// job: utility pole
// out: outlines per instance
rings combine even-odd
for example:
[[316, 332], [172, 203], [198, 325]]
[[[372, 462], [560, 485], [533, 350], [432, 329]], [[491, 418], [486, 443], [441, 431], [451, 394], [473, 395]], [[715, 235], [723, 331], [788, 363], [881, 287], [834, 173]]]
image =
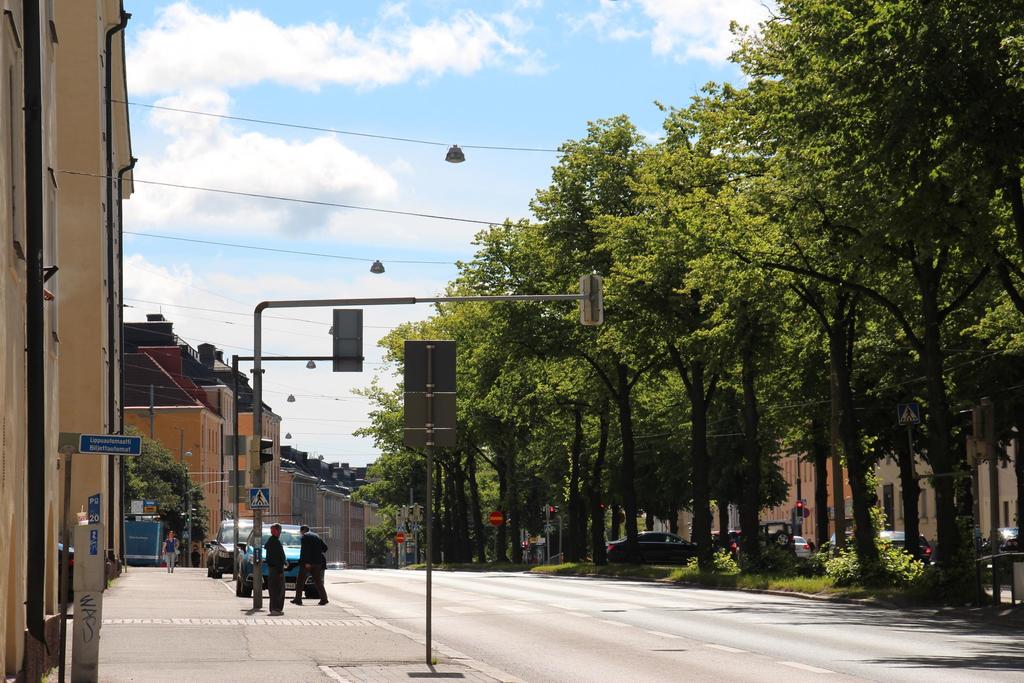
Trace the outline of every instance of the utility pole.
[[150, 384], [149, 399], [149, 406], [150, 438], [155, 439], [154, 432], [155, 434], [155, 388], [153, 384]]

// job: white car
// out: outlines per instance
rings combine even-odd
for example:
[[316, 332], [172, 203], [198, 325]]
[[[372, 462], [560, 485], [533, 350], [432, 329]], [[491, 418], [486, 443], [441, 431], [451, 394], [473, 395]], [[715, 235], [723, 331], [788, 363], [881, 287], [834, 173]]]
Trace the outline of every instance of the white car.
[[809, 558], [813, 553], [810, 544], [801, 536], [794, 536], [793, 540], [795, 547], [796, 556], [800, 558]]

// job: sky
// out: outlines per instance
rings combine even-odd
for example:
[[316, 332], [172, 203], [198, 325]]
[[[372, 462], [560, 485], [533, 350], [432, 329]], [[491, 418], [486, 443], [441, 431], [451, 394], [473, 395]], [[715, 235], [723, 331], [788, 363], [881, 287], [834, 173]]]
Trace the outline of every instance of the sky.
[[[491, 223], [529, 217], [529, 200], [549, 183], [559, 144], [585, 135], [587, 122], [626, 113], [652, 141], [659, 136], [663, 115], [656, 104], [683, 106], [709, 81], [738, 81], [741, 75], [728, 58], [732, 48], [730, 21], [753, 27], [769, 13], [761, 0], [427, 0], [412, 2], [305, 1], [165, 2], [126, 0], [128, 89], [136, 186], [125, 206], [125, 324], [161, 312], [189, 344], [212, 343], [230, 355], [252, 355], [252, 309], [263, 300], [437, 295], [456, 274], [455, 261], [472, 257], [474, 235]], [[394, 387], [393, 369], [382, 365], [377, 340], [397, 324], [430, 316], [431, 308], [423, 305], [364, 308], [364, 373], [332, 373], [328, 362], [311, 371], [300, 364], [267, 364], [263, 398], [282, 419], [283, 443], [355, 466], [372, 462], [378, 452], [371, 440], [351, 435], [367, 421], [368, 401], [351, 393], [375, 380]], [[330, 312], [328, 308], [271, 311], [264, 319], [264, 351], [269, 354], [331, 355]], [[463, 145], [467, 161], [453, 165], [443, 160], [449, 144]], [[337, 204], [453, 218], [448, 220], [332, 206]], [[385, 274], [369, 273], [374, 259], [383, 261]]]

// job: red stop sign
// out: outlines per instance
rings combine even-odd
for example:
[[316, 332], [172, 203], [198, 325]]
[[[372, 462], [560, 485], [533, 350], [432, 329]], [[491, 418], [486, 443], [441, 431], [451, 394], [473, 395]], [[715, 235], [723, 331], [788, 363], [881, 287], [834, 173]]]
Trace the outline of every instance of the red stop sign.
[[504, 514], [500, 511], [496, 510], [489, 513], [489, 523], [495, 527], [500, 526], [504, 523]]
[[396, 538], [396, 543], [400, 544], [405, 542], [405, 536], [404, 532], [397, 532], [396, 535], [395, 540]]

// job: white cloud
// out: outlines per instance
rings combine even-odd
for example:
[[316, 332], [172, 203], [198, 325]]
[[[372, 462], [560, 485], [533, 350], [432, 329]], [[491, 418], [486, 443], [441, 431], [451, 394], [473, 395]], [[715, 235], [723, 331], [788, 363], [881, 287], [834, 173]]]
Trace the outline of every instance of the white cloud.
[[[169, 183], [351, 204], [389, 202], [398, 196], [398, 183], [388, 170], [342, 144], [335, 135], [325, 134], [307, 141], [291, 141], [257, 132], [241, 132], [221, 119], [155, 109], [149, 122], [171, 138], [160, 155], [147, 155], [138, 163], [136, 174], [141, 180], [151, 179]], [[270, 232], [312, 232], [324, 227], [323, 210], [291, 204], [150, 185], [140, 182], [126, 209], [129, 219], [139, 226], [158, 227], [170, 224], [187, 228], [216, 228], [223, 231]], [[229, 110], [229, 97], [215, 90], [203, 90], [161, 100], [162, 106], [224, 114]]]
[[675, 0], [668, 2], [661, 0], [637, 0], [644, 13], [655, 24], [651, 30], [651, 41], [653, 52], [660, 55], [672, 55], [679, 59], [696, 58], [711, 62], [725, 60], [734, 49], [733, 37], [729, 29], [732, 21], [753, 27], [769, 15], [765, 0]]
[[602, 40], [617, 42], [649, 37], [652, 51], [658, 55], [672, 57], [677, 60], [699, 59], [709, 62], [725, 61], [734, 49], [733, 37], [730, 31], [731, 21], [754, 27], [768, 16], [770, 0], [635, 0], [631, 1], [599, 0], [597, 9], [582, 15], [565, 17], [573, 31], [590, 30]]
[[203, 85], [221, 88], [245, 86], [267, 81], [310, 90], [333, 84], [370, 88], [452, 73], [467, 75], [489, 66], [508, 65], [515, 69], [523, 60], [537, 62], [537, 55], [514, 42], [517, 27], [509, 27], [508, 18], [494, 22], [469, 10], [459, 11], [446, 20], [435, 19], [420, 25], [411, 22], [400, 3], [386, 5], [379, 15], [379, 24], [360, 36], [349, 26], [340, 26], [332, 22], [282, 26], [253, 10], [233, 10], [225, 15], [208, 14], [183, 1], [171, 5], [161, 12], [154, 26], [139, 32], [129, 47], [130, 91], [136, 94], [160, 94]]

